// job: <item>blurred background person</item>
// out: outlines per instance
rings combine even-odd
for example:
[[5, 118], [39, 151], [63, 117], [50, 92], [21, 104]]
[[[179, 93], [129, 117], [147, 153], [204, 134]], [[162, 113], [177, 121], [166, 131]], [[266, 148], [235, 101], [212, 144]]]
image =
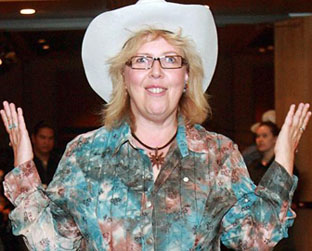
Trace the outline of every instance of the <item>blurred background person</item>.
[[[258, 150], [255, 142], [252, 143], [252, 144], [245, 149], [242, 153], [244, 160], [247, 166], [253, 161], [256, 159], [260, 158], [260, 154]], [[260, 124], [262, 122], [266, 122], [269, 121], [275, 124], [276, 122], [276, 114], [275, 110], [268, 110], [262, 114], [262, 117], [261, 122], [255, 122], [250, 128], [250, 131], [254, 134], [252, 135], [256, 136], [256, 132]]]
[[46, 186], [49, 184], [52, 179], [60, 159], [60, 155], [54, 150], [55, 142], [55, 132], [52, 126], [48, 123], [44, 121], [41, 121], [35, 125], [31, 138], [33, 146], [34, 152], [34, 161], [37, 167], [42, 183]]
[[250, 176], [257, 186], [262, 177], [270, 165], [274, 160], [274, 149], [278, 134], [279, 134], [279, 128], [273, 122], [268, 121], [266, 122], [261, 122], [258, 126], [256, 130], [256, 137], [255, 141], [256, 145], [256, 150], [258, 154], [258, 157], [248, 163], [247, 165]]

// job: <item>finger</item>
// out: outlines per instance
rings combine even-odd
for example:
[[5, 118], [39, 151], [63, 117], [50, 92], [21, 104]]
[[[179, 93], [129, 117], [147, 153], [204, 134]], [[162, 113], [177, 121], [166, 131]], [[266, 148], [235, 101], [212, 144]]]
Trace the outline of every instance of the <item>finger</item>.
[[1, 110], [1, 116], [6, 129], [7, 133], [10, 134], [9, 125], [9, 116], [8, 114], [9, 106], [7, 101], [4, 101], [3, 104], [3, 110]]
[[295, 110], [295, 106], [296, 107], [293, 103], [290, 107], [288, 112], [286, 116], [284, 124], [291, 125], [292, 123]]
[[304, 129], [302, 126], [303, 126], [303, 123], [306, 116], [309, 108], [309, 104], [303, 104], [303, 108], [301, 113], [298, 119], [298, 126], [301, 132], [302, 133]]
[[12, 124], [15, 125], [12, 129], [16, 129], [18, 126], [18, 122], [16, 108], [14, 103], [12, 103], [10, 104], [10, 108], [12, 119]]
[[19, 128], [23, 131], [27, 130], [26, 129], [26, 126], [23, 115], [23, 111], [22, 108], [19, 107], [17, 110], [18, 120]]
[[8, 102], [4, 102], [4, 111], [5, 111], [8, 122], [8, 125], [9, 127], [12, 122], [12, 117], [9, 103]]
[[3, 123], [7, 132], [8, 133], [9, 133], [8, 130], [8, 120], [5, 112], [2, 108], [0, 111], [0, 112]]
[[300, 118], [302, 115], [303, 110], [304, 106], [304, 104], [302, 103], [300, 103], [297, 110], [294, 115], [293, 120], [293, 126], [296, 130], [298, 128], [299, 130], [300, 124]]
[[11, 118], [11, 124], [9, 126], [10, 131], [11, 129], [11, 133], [13, 140], [12, 144], [13, 143], [18, 141], [18, 132], [17, 128], [18, 124], [17, 119], [17, 115], [16, 108], [14, 103], [10, 103], [9, 106], [10, 106]]
[[304, 105], [304, 107], [300, 121], [300, 128], [306, 129], [305, 120], [308, 114], [309, 110], [310, 104], [309, 105], [308, 103]]
[[303, 123], [302, 128], [305, 130], [307, 126], [312, 114], [310, 110], [306, 115], [304, 120]]
[[7, 117], [6, 113], [3, 109], [1, 110], [0, 111], [1, 117], [3, 121], [7, 134], [8, 132], [10, 142], [9, 145], [10, 146], [12, 146], [12, 139], [11, 130], [9, 128], [9, 121]]

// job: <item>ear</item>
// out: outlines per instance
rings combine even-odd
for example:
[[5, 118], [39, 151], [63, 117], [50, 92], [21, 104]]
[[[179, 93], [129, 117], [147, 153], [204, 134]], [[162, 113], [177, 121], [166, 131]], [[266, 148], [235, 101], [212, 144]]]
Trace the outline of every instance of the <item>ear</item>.
[[275, 136], [274, 139], [274, 143], [276, 143], [278, 136]]
[[188, 82], [189, 76], [189, 74], [187, 70], [185, 73], [185, 80], [184, 78], [185, 82]]

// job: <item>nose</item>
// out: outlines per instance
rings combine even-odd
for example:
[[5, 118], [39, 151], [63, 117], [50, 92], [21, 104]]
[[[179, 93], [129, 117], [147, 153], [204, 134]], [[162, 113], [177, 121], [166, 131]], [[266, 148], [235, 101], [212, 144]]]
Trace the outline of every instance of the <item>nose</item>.
[[154, 78], [158, 78], [162, 77], [162, 69], [159, 59], [154, 59], [153, 64], [150, 70], [150, 76]]
[[263, 141], [263, 139], [259, 137], [260, 138], [257, 138], [256, 142], [257, 144], [261, 144]]

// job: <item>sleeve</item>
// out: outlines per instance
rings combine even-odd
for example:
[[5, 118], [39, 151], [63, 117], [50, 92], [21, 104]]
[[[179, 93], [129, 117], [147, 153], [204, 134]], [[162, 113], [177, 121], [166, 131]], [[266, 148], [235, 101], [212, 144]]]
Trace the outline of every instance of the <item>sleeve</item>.
[[296, 215], [290, 208], [292, 199], [297, 183], [297, 176], [291, 177], [284, 168], [276, 162], [273, 162], [261, 180], [257, 188], [253, 183], [249, 177], [247, 169], [239, 151], [235, 144], [231, 144], [226, 150], [222, 149], [223, 157], [222, 167], [231, 170], [231, 190], [236, 198], [234, 204], [227, 212], [223, 218], [222, 225], [221, 241], [228, 247], [238, 250], [271, 250], [277, 243], [281, 239], [287, 237], [287, 229], [292, 225]]
[[67, 164], [69, 157], [72, 162], [75, 156], [69, 153], [71, 150], [67, 149], [52, 181], [47, 190], [43, 188], [36, 168], [33, 161], [29, 161], [15, 168], [6, 175], [4, 183], [5, 194], [16, 208], [10, 213], [10, 219], [12, 223], [12, 228], [14, 235], [23, 235], [27, 246], [31, 250], [43, 250], [47, 251], [54, 250], [77, 250], [80, 246], [82, 238], [81, 234], [71, 215], [66, 206], [66, 201], [69, 198], [64, 195], [68, 194], [70, 189], [75, 186], [74, 181], [75, 174]]

